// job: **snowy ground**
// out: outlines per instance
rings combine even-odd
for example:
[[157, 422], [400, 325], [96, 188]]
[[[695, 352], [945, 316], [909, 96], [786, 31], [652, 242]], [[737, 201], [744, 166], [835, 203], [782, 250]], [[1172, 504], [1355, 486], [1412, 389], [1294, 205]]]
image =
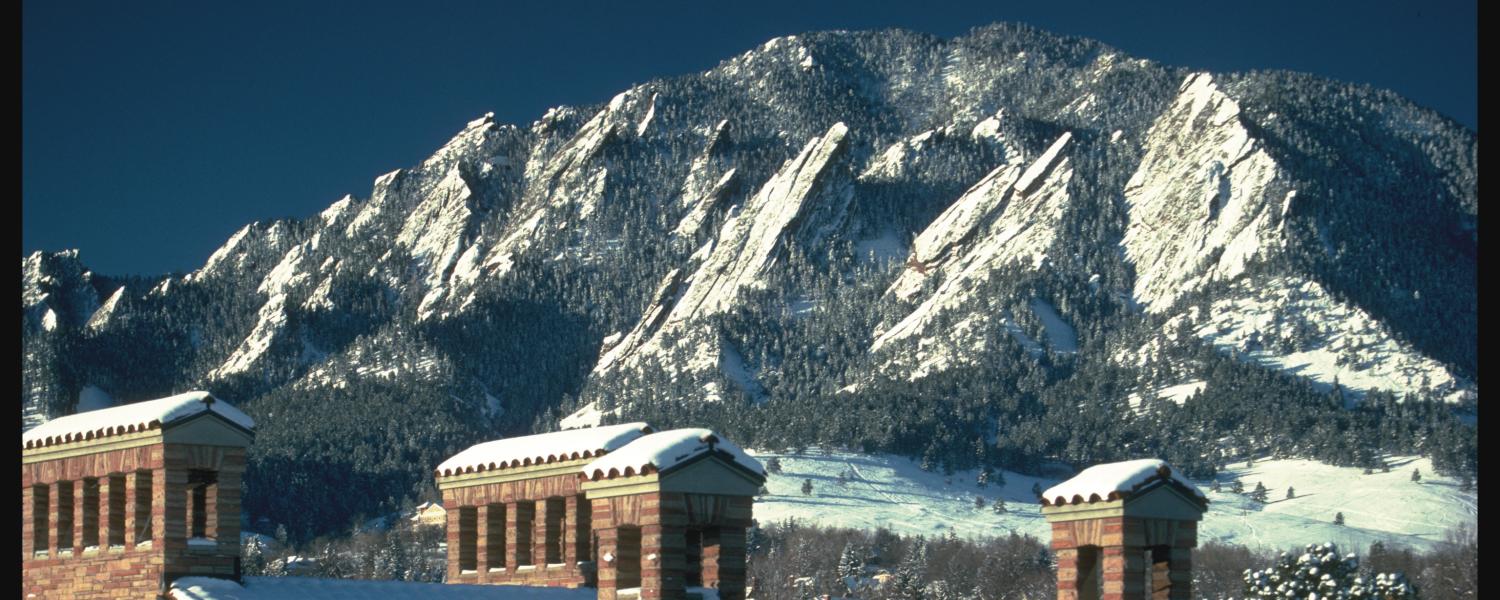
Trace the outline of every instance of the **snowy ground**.
[[[1448, 528], [1477, 521], [1477, 493], [1460, 491], [1458, 481], [1434, 474], [1427, 458], [1395, 457], [1390, 472], [1363, 475], [1361, 469], [1334, 467], [1305, 460], [1271, 460], [1233, 464], [1219, 476], [1223, 492], [1213, 492], [1209, 481], [1195, 482], [1210, 498], [1210, 510], [1200, 525], [1200, 541], [1217, 540], [1264, 550], [1281, 550], [1325, 541], [1364, 551], [1373, 540], [1423, 550], [1443, 540]], [[908, 458], [811, 451], [802, 456], [751, 451], [763, 463], [778, 456], [783, 473], [769, 476], [768, 495], [756, 499], [755, 518], [764, 525], [791, 518], [831, 526], [870, 529], [884, 527], [903, 534], [946, 535], [952, 529], [960, 538], [1005, 535], [1012, 531], [1047, 540], [1051, 535], [1031, 489], [1035, 482], [1045, 489], [1063, 478], [1036, 478], [1005, 471], [1005, 486], [976, 487], [976, 471], [954, 472], [949, 485], [941, 472], [926, 473]], [[1260, 481], [1269, 489], [1269, 502], [1262, 505], [1229, 490], [1235, 476], [1244, 484], [1247, 495]], [[996, 498], [1004, 498], [1009, 512], [997, 515], [991, 508]], [[805, 497], [800, 490], [805, 478], [813, 481], [813, 495]], [[1422, 483], [1410, 482], [1412, 469], [1421, 469]], [[1346, 526], [1332, 523], [1336, 512], [1344, 512]], [[986, 508], [975, 509], [975, 496], [986, 498]], [[1288, 485], [1295, 488], [1297, 498], [1285, 499]], [[845, 484], [837, 483], [840, 472], [848, 474]]]
[[323, 600], [379, 598], [385, 600], [427, 599], [441, 600], [592, 600], [597, 595], [594, 589], [568, 589], [510, 586], [467, 585], [387, 581], [325, 579], [300, 577], [246, 577], [244, 586], [225, 580], [202, 577], [189, 577], [176, 580], [168, 596], [174, 600]]

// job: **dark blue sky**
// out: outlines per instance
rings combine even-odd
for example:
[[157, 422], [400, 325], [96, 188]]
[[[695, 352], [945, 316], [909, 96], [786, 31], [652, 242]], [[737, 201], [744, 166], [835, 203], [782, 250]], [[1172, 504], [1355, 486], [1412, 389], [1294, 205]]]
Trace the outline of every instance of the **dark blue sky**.
[[900, 27], [950, 37], [994, 21], [1020, 21], [1059, 33], [1099, 39], [1134, 56], [1217, 71], [1280, 67], [1389, 88], [1478, 130], [1476, 1], [1272, 2], [1085, 2], [1045, 0], [952, 3], [834, 2], [435, 2], [392, 5], [376, 2], [145, 2], [25, 0], [22, 13], [23, 251], [81, 248], [84, 263], [103, 274], [151, 274], [194, 269], [235, 230], [249, 221], [314, 214], [347, 192], [364, 197], [377, 174], [419, 162], [471, 119], [490, 110], [505, 122], [530, 123], [553, 105], [602, 102], [636, 82], [702, 70], [775, 36], [816, 30]]

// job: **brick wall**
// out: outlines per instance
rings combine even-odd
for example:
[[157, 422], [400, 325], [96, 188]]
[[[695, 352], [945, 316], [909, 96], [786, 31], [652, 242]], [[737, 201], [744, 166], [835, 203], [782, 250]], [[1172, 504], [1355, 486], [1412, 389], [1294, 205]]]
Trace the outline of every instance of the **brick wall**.
[[[590, 511], [578, 511], [583, 499], [577, 475], [567, 474], [515, 481], [443, 489], [443, 505], [447, 510], [448, 582], [467, 584], [500, 584], [576, 588], [596, 585], [592, 551], [593, 527], [584, 525], [582, 518], [591, 516]], [[464, 508], [474, 508], [476, 517], [471, 529], [476, 551], [475, 569], [461, 569], [459, 553], [465, 524], [457, 517]], [[489, 556], [489, 528], [503, 522], [490, 518], [491, 510], [504, 513], [504, 558]], [[554, 539], [555, 549], [561, 552], [560, 561], [547, 565], [548, 525], [557, 530]], [[529, 554], [516, 551], [524, 545]], [[549, 511], [548, 499], [554, 500]]]
[[1052, 523], [1052, 548], [1057, 558], [1058, 600], [1075, 600], [1097, 598], [1105, 600], [1186, 600], [1191, 597], [1191, 553], [1196, 544], [1196, 522], [1115, 516], [1102, 518]]
[[[245, 464], [244, 448], [158, 444], [22, 464], [22, 597], [92, 600], [98, 598], [153, 598], [166, 580], [185, 575], [235, 577], [239, 547], [240, 483]], [[213, 523], [208, 528], [219, 544], [188, 546], [187, 499], [187, 469], [210, 469], [218, 472]], [[71, 533], [74, 548], [59, 549], [56, 528], [60, 520], [57, 492], [65, 487], [73, 490]], [[98, 479], [97, 510], [85, 506], [84, 480]], [[45, 520], [34, 513], [37, 492], [48, 494]], [[109, 502], [116, 486], [123, 488], [123, 501]], [[100, 543], [90, 550], [81, 543], [88, 538]], [[46, 553], [38, 553], [38, 539], [46, 545]], [[110, 545], [111, 536], [124, 544]], [[37, 525], [47, 528], [39, 535]], [[111, 512], [124, 512], [117, 518]]]
[[[686, 533], [689, 528], [699, 528], [702, 542], [701, 577], [703, 585], [718, 588], [721, 600], [740, 600], [744, 598], [746, 573], [745, 534], [752, 521], [753, 498], [733, 496], [715, 497], [669, 492], [656, 492], [591, 500], [599, 541], [598, 555], [612, 554], [617, 560], [599, 563], [599, 600], [615, 600], [621, 562], [636, 560], [636, 549], [621, 544], [621, 528], [639, 529], [640, 586], [642, 599], [679, 599], [686, 597]], [[689, 506], [714, 505], [713, 512], [690, 511]]]

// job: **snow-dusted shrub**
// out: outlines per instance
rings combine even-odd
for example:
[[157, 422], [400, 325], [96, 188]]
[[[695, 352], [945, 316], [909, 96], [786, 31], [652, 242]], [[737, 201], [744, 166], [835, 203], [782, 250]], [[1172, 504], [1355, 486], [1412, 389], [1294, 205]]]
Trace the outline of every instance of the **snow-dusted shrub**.
[[1326, 543], [1322, 545], [1309, 545], [1303, 554], [1295, 557], [1283, 552], [1273, 566], [1262, 570], [1246, 570], [1244, 576], [1246, 596], [1252, 598], [1315, 599], [1413, 599], [1418, 597], [1415, 588], [1409, 584], [1402, 573], [1361, 575], [1358, 557], [1351, 553], [1341, 556], [1334, 544]]

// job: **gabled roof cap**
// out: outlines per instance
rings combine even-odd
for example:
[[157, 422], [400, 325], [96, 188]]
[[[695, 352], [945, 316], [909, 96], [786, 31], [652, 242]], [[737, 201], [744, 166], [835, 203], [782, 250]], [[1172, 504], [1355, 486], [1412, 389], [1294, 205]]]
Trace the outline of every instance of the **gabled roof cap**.
[[1200, 501], [1206, 503], [1207, 499], [1203, 492], [1187, 480], [1174, 472], [1166, 462], [1158, 459], [1142, 459], [1096, 465], [1086, 469], [1074, 477], [1045, 491], [1041, 500], [1044, 506], [1052, 506], [1109, 501], [1127, 498], [1133, 494], [1164, 484], [1176, 486], [1194, 496]]
[[583, 467], [582, 472], [587, 480], [594, 481], [616, 477], [638, 475], [651, 472], [666, 472], [698, 456], [709, 453], [717, 453], [728, 458], [731, 463], [765, 480], [766, 471], [760, 463], [733, 443], [719, 437], [710, 430], [698, 428], [671, 430], [648, 435], [633, 441], [622, 448]]
[[436, 476], [440, 477], [601, 456], [651, 432], [650, 426], [642, 421], [628, 424], [578, 429], [496, 440], [475, 445], [449, 458], [437, 467]]
[[253, 431], [255, 426], [253, 419], [230, 404], [218, 400], [206, 391], [193, 391], [165, 398], [134, 403], [57, 418], [23, 433], [22, 440], [24, 450], [72, 442], [86, 441], [122, 434], [158, 429], [203, 413], [212, 413], [248, 431]]

